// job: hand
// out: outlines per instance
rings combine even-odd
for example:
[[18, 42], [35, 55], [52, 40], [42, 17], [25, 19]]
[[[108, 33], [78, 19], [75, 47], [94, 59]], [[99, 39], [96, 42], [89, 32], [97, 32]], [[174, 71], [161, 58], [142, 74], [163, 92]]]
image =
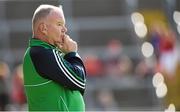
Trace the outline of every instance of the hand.
[[64, 40], [61, 44], [58, 44], [58, 46], [61, 50], [62, 52], [66, 53], [73, 52], [77, 52], [78, 46], [77, 48], [77, 43], [71, 39], [68, 35], [65, 35]]

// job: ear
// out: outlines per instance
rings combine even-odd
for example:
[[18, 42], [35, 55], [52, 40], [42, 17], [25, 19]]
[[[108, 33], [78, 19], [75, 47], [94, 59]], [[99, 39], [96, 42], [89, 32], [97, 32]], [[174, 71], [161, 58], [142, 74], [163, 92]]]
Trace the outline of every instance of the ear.
[[40, 32], [41, 32], [45, 35], [47, 35], [47, 25], [46, 24], [42, 22], [42, 23], [39, 24], [39, 28]]

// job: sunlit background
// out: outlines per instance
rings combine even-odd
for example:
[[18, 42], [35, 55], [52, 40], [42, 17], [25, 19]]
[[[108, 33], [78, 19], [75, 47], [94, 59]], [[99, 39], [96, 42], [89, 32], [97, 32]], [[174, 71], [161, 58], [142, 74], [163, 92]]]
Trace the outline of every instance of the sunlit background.
[[27, 110], [26, 98], [24, 94], [23, 81], [22, 64], [24, 52], [28, 45], [28, 42], [32, 35], [31, 24], [31, 20], [34, 10], [41, 4], [51, 4], [57, 6], [62, 5], [66, 19], [66, 25], [68, 29], [68, 33], [72, 39], [78, 42], [79, 48], [79, 52], [85, 64], [87, 71], [87, 82], [86, 91], [84, 97], [87, 111], [138, 111], [142, 110], [146, 111], [156, 111], [175, 112], [175, 110], [180, 110], [180, 60], [179, 56], [180, 20], [180, 0], [0, 0], [0, 110], [11, 110], [16, 111], [23, 110]]

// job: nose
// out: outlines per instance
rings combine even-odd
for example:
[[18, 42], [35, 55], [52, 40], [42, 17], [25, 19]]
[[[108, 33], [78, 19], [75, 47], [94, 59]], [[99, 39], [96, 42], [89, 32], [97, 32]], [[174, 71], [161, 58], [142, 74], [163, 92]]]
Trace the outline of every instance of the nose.
[[65, 26], [62, 28], [62, 32], [65, 33], [67, 32], [67, 28]]

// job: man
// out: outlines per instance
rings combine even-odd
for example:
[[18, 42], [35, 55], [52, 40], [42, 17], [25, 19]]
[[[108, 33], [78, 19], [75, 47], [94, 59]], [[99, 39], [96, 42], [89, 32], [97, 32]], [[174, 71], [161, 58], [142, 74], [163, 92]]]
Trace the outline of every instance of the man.
[[40, 5], [34, 13], [32, 20], [32, 24], [33, 36], [30, 41], [29, 46], [26, 51], [24, 58], [23, 68], [24, 76], [24, 83], [28, 104], [28, 109], [31, 111], [74, 111], [85, 111], [85, 106], [83, 98], [83, 94], [85, 89], [85, 78], [86, 72], [82, 61], [77, 52], [77, 43], [74, 41], [66, 34], [67, 30], [65, 26], [65, 20], [62, 8], [50, 5]]

